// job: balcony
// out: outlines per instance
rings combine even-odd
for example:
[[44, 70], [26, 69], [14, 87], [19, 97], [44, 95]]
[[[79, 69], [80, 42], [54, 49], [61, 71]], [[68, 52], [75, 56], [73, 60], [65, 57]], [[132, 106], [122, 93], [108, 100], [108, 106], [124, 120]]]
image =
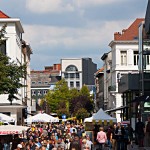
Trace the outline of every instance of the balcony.
[[116, 91], [116, 85], [113, 85], [108, 87], [108, 91]]

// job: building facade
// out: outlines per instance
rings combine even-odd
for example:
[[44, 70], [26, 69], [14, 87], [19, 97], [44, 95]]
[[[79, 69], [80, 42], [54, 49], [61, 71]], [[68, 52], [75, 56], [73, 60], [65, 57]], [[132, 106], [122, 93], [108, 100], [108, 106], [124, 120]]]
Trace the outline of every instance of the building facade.
[[7, 15], [1, 11], [0, 12], [0, 28], [2, 28], [6, 23], [6, 28], [5, 39], [4, 37], [5, 43], [1, 46], [0, 50], [9, 57], [10, 57], [12, 62], [13, 60], [16, 64], [18, 61], [22, 64], [27, 63], [27, 78], [21, 80], [20, 82], [24, 85], [29, 84], [29, 88], [28, 86], [18, 89], [18, 94], [16, 95], [19, 100], [14, 99], [12, 103], [12, 105], [10, 105], [10, 103], [8, 100], [8, 95], [6, 94], [1, 94], [0, 97], [1, 101], [0, 102], [0, 112], [11, 116], [12, 117], [16, 120], [17, 124], [22, 124], [23, 122], [23, 111], [26, 107], [27, 108], [27, 99], [29, 103], [28, 104], [30, 104], [30, 94], [28, 93], [30, 86], [30, 80], [29, 76], [30, 68], [30, 56], [32, 53], [32, 51], [29, 45], [24, 42], [22, 38], [22, 34], [24, 33], [23, 27], [20, 21], [20, 19], [16, 18], [11, 18]]
[[112, 75], [111, 69], [112, 71], [112, 53], [111, 51], [107, 53], [103, 53], [105, 54], [100, 58], [103, 60], [104, 64], [103, 63], [104, 71], [104, 110], [111, 109], [109, 108], [116, 107], [113, 105], [115, 104], [111, 102], [115, 101], [112, 99], [114, 98], [112, 94], [111, 96], [111, 91], [115, 90], [114, 89], [114, 87], [110, 85], [112, 85], [112, 77], [111, 73]]
[[150, 27], [150, 0], [148, 2], [146, 14], [145, 19], [141, 20], [141, 21], [138, 26], [138, 68], [139, 72], [137, 73], [132, 73], [124, 74], [120, 79], [120, 81], [118, 85], [118, 91], [123, 94], [122, 95], [123, 101], [123, 105], [127, 106], [127, 107], [123, 109], [123, 118], [127, 120], [130, 120], [131, 125], [135, 128], [135, 123], [137, 122], [138, 118], [141, 118], [143, 122], [146, 122], [150, 112]]
[[122, 116], [123, 116], [123, 110], [125, 107], [124, 103], [123, 102], [123, 97], [122, 93], [119, 93], [118, 88], [118, 84], [120, 81], [121, 76], [122, 76], [129, 73], [138, 73], [138, 61], [139, 57], [138, 52], [138, 28], [139, 24], [145, 19], [142, 19], [138, 18], [131, 24], [129, 28], [125, 29], [122, 30], [122, 33], [118, 32], [114, 33], [114, 40], [110, 42], [109, 47], [110, 45], [111, 49], [112, 61], [110, 65], [111, 71], [110, 69], [111, 75], [110, 80], [112, 81], [108, 82], [112, 84], [108, 87], [106, 94], [108, 98], [108, 105], [107, 111], [111, 113], [114, 116], [116, 116], [118, 122], [124, 119]]
[[53, 90], [54, 87], [57, 81], [61, 80], [61, 65], [59, 64], [54, 64], [53, 66], [49, 66], [45, 67], [45, 70], [37, 71], [32, 70], [31, 73], [31, 94], [32, 104], [31, 106], [35, 109], [32, 109], [32, 113], [35, 113], [37, 111], [46, 111], [46, 106], [46, 103], [45, 106], [40, 106], [41, 101], [48, 92], [49, 90]]
[[[22, 40], [22, 51], [24, 58], [24, 62], [26, 63], [27, 69], [26, 79], [24, 80], [24, 84], [28, 86], [25, 86], [24, 89], [24, 96], [25, 102], [24, 100], [24, 105], [27, 105], [27, 107], [24, 111], [23, 109], [23, 113], [27, 113], [28, 112], [30, 114], [32, 110], [31, 103], [32, 105], [31, 100], [31, 80], [30, 76], [31, 78], [30, 71], [30, 62], [32, 51], [32, 50], [29, 44], [26, 42]], [[27, 114], [24, 114], [25, 119], [27, 116]]]
[[87, 86], [91, 87], [91, 85], [95, 85], [94, 73], [97, 71], [97, 65], [94, 63], [93, 63], [91, 58], [72, 58], [74, 59], [69, 58], [67, 59], [61, 59], [61, 74], [62, 78], [63, 78], [67, 81], [69, 89], [70, 88], [77, 88], [79, 90], [81, 89], [83, 85], [87, 85]]
[[104, 68], [103, 67], [99, 69], [95, 74], [95, 79], [96, 93], [95, 102], [94, 100], [95, 107], [95, 111], [97, 112], [101, 107], [104, 111]]

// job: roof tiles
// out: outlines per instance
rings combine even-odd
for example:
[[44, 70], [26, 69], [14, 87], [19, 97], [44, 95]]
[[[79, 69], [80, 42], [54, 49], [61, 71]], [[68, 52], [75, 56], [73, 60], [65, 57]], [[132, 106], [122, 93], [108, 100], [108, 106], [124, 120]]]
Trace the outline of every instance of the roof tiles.
[[144, 22], [144, 18], [137, 18], [131, 25], [128, 29], [124, 29], [123, 28], [122, 33], [118, 32], [114, 33], [114, 40], [119, 41], [127, 41], [134, 40], [138, 39], [138, 29], [139, 25], [143, 20]]
[[0, 18], [10, 18], [10, 17], [0, 10]]

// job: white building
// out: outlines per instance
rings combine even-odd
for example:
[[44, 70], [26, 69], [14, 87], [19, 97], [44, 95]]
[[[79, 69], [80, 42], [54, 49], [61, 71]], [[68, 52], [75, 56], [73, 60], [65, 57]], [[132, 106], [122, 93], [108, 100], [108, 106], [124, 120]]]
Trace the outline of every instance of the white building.
[[[108, 64], [110, 65], [108, 69], [110, 68], [111, 77], [106, 78], [106, 79], [107, 83], [106, 83], [105, 87], [109, 87], [104, 91], [105, 98], [108, 99], [107, 110], [107, 111], [111, 112], [114, 117], [114, 114], [117, 118], [117, 121], [121, 121], [121, 111], [123, 107], [125, 107], [122, 100], [122, 94], [120, 93], [118, 93], [118, 83], [120, 79], [121, 75], [131, 73], [138, 73], [138, 57], [139, 59], [138, 52], [138, 28], [139, 24], [145, 19], [136, 19], [131, 25], [128, 29], [124, 29], [123, 28], [122, 33], [118, 32], [114, 34], [114, 40], [110, 42], [109, 46], [111, 47], [112, 62], [110, 61], [106, 61], [106, 59], [103, 59], [104, 63], [104, 66]], [[107, 69], [104, 73], [104, 74], [108, 74], [107, 71], [108, 73]], [[103, 75], [107, 77], [109, 75]], [[111, 81], [108, 81], [107, 80], [109, 80]], [[111, 82], [111, 86], [110, 84]]]
[[69, 58], [65, 59], [61, 59], [61, 70], [62, 78], [63, 78], [67, 81], [69, 89], [70, 88], [77, 88], [79, 91], [85, 83], [90, 89], [91, 85], [95, 85], [94, 76], [94, 74], [97, 70], [97, 65], [93, 63], [91, 58]]
[[6, 40], [4, 45], [1, 49], [7, 56], [11, 58], [11, 60], [17, 63], [18, 61], [22, 63], [22, 64], [26, 62], [27, 64], [27, 78], [21, 80], [22, 84], [29, 85], [26, 87], [22, 87], [24, 88], [19, 89], [19, 94], [18, 92], [17, 98], [20, 100], [13, 100], [12, 105], [10, 105], [10, 103], [8, 100], [8, 96], [9, 95], [5, 94], [0, 95], [0, 112], [3, 113], [7, 114], [14, 118], [18, 124], [21, 124], [23, 121], [23, 117], [22, 119], [23, 114], [21, 113], [23, 112], [22, 110], [27, 107], [27, 101], [29, 105], [30, 104], [29, 101], [31, 100], [30, 95], [31, 97], [30, 90], [30, 55], [32, 52], [31, 48], [30, 47], [27, 43], [23, 42], [22, 37], [22, 35], [24, 32], [20, 19], [16, 18], [11, 18], [5, 14], [1, 11], [0, 12], [0, 27], [1, 29], [4, 25], [5, 24], [7, 25], [6, 30], [5, 38]]

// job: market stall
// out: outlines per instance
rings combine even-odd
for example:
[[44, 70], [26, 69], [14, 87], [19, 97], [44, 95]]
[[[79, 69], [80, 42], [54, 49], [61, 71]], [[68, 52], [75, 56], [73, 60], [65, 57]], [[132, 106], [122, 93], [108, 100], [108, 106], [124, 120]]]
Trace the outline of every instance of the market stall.
[[10, 123], [15, 122], [15, 119], [14, 118], [9, 116], [2, 113], [0, 113], [0, 122], [12, 122]]
[[0, 127], [0, 135], [6, 135], [17, 134], [21, 134], [22, 132], [27, 130], [28, 129], [30, 128], [25, 126], [11, 125], [3, 125], [1, 126]]
[[59, 122], [59, 119], [51, 116], [52, 115], [49, 115], [45, 113], [40, 113], [38, 114], [37, 114], [26, 119], [25, 118], [25, 122], [31, 123], [36, 122]]
[[94, 116], [87, 118], [84, 119], [85, 124], [87, 122], [104, 123], [111, 123], [112, 125], [113, 122], [117, 122], [117, 119], [112, 117], [105, 112], [104, 112], [102, 108], [100, 108], [98, 112], [92, 115]]
[[30, 128], [25, 126], [10, 125], [3, 125], [1, 126], [0, 127], [0, 140], [3, 144], [7, 144], [8, 147], [6, 148], [11, 149], [12, 144], [15, 139], [13, 138], [19, 135], [25, 135], [24, 132], [25, 132]]
[[117, 119], [112, 117], [105, 112], [104, 112], [102, 108], [96, 113], [92, 115], [94, 116], [87, 118], [84, 119], [86, 134], [87, 134], [93, 139], [91, 140], [95, 139], [94, 140], [93, 142], [97, 141], [95, 140], [96, 138], [97, 132], [99, 131], [99, 127], [102, 126], [108, 127], [109, 125], [113, 125], [112, 124], [117, 122]]

